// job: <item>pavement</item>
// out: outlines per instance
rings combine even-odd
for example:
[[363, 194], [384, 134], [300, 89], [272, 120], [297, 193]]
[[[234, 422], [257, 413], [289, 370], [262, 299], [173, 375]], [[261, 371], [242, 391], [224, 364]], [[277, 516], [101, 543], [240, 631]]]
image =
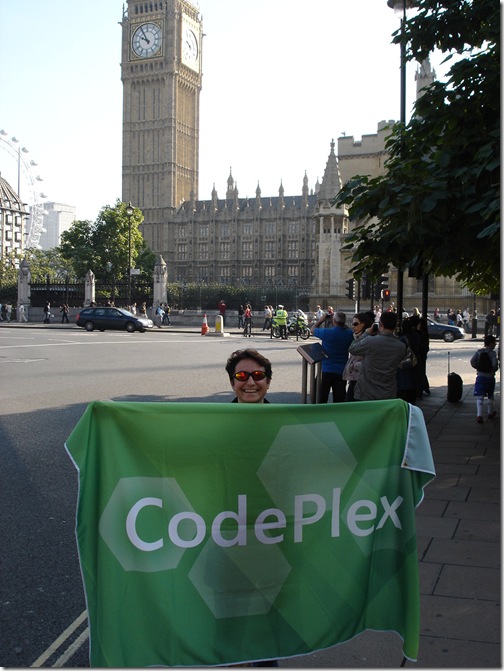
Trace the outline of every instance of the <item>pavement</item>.
[[[424, 396], [419, 405], [424, 414], [438, 476], [425, 488], [425, 499], [418, 508], [416, 517], [421, 599], [421, 636], [418, 663], [406, 662], [406, 666], [421, 668], [498, 668], [502, 667], [501, 650], [501, 574], [500, 570], [501, 544], [500, 376], [498, 372], [495, 399], [496, 419], [477, 424], [472, 385], [465, 385], [462, 401], [450, 404], [446, 399], [447, 386], [432, 387], [430, 396]], [[402, 662], [401, 641], [394, 633], [365, 632], [353, 640], [330, 649], [301, 657], [281, 660], [280, 666], [287, 668], [398, 668]], [[9, 324], [23, 328], [77, 328], [73, 325]], [[166, 331], [198, 332], [197, 328], [181, 329], [176, 327], [165, 327]]]

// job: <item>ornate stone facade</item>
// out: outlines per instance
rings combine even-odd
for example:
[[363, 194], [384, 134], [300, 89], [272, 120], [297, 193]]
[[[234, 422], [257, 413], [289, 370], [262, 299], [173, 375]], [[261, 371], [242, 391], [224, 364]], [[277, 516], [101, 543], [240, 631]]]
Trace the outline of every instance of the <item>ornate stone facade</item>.
[[6, 180], [0, 176], [0, 258], [12, 252], [20, 252], [24, 249], [26, 226], [26, 222], [29, 217], [29, 212], [26, 204], [22, 202], [18, 195]]

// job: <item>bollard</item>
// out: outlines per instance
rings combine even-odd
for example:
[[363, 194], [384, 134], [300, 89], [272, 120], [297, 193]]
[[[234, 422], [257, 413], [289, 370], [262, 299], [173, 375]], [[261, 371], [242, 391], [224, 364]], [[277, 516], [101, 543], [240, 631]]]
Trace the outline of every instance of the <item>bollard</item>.
[[477, 336], [477, 319], [473, 318], [472, 321], [472, 337], [474, 340]]
[[215, 325], [215, 332], [218, 333], [223, 333], [224, 331], [224, 324], [222, 315], [218, 315], [216, 318]]

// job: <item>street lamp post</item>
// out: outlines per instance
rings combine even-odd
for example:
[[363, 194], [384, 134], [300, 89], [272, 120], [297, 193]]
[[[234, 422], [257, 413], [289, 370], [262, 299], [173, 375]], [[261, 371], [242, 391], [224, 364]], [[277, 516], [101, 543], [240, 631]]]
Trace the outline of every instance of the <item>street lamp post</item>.
[[[400, 62], [400, 114], [401, 132], [403, 132], [406, 122], [406, 45], [404, 39], [404, 30], [405, 26], [407, 9], [411, 8], [414, 4], [413, 0], [387, 0], [387, 5], [394, 10], [394, 12], [400, 16], [401, 22]], [[398, 323], [402, 322], [403, 306], [404, 280], [403, 270], [397, 267], [397, 303]]]
[[134, 209], [130, 201], [126, 208], [126, 214], [128, 218], [128, 310], [131, 306], [131, 218], [133, 214]]

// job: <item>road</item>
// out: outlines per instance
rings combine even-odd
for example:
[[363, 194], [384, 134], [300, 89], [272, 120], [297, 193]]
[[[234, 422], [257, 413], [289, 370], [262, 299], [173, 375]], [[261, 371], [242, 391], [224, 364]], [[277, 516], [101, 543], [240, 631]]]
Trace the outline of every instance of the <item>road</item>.
[[[63, 446], [90, 401], [98, 399], [167, 402], [230, 402], [232, 395], [224, 366], [231, 351], [254, 345], [273, 362], [273, 377], [269, 399], [277, 403], [300, 403], [302, 360], [296, 349], [303, 342], [271, 340], [263, 335], [247, 339], [236, 334], [229, 337], [203, 337], [195, 333], [156, 332], [143, 334], [85, 332], [77, 328], [61, 330], [12, 328], [4, 324], [0, 330], [0, 373], [1, 377], [0, 444], [2, 463], [0, 488], [2, 553], [0, 665], [23, 667], [37, 666], [88, 667], [88, 645], [84, 598], [74, 533], [77, 492], [77, 474]], [[427, 369], [432, 389], [446, 384], [447, 352], [451, 351], [451, 368], [461, 374], [466, 384], [472, 384], [474, 376], [468, 362], [471, 355], [482, 343], [467, 338], [452, 345], [432, 340]]]

